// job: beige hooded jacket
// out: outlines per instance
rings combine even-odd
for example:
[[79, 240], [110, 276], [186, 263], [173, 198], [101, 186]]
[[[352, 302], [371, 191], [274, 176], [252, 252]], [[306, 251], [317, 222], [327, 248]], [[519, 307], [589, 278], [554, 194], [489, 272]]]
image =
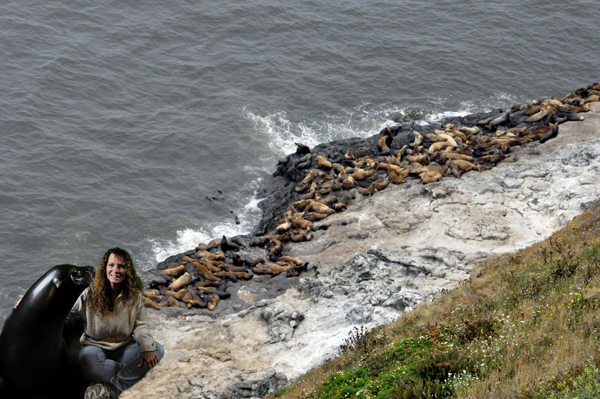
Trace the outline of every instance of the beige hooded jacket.
[[147, 323], [147, 317], [143, 298], [140, 293], [135, 303], [123, 304], [121, 293], [116, 299], [112, 312], [108, 311], [101, 317], [97, 315], [89, 304], [88, 300], [90, 293], [89, 286], [80, 296], [70, 312], [80, 314], [84, 322], [84, 333], [80, 339], [80, 343], [84, 345], [94, 345], [106, 350], [115, 350], [135, 340], [140, 346], [142, 352], [156, 351], [156, 345]]

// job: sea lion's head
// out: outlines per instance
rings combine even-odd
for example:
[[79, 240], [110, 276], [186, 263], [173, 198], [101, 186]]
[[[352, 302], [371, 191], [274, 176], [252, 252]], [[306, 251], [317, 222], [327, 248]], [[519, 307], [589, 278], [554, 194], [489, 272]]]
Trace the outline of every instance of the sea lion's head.
[[67, 313], [71, 308], [79, 296], [90, 284], [94, 280], [95, 270], [92, 266], [77, 266], [66, 264], [54, 266], [32, 285], [20, 302], [14, 313], [18, 313], [25, 310], [29, 313], [44, 313], [47, 309], [52, 308], [54, 312]]

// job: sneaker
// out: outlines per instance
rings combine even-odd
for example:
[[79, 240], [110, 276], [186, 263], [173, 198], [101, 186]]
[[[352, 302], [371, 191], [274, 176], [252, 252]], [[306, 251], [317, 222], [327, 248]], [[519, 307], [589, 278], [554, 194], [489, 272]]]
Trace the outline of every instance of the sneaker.
[[99, 382], [92, 382], [87, 388], [85, 392], [84, 399], [110, 399], [111, 397], [110, 393], [104, 384]]

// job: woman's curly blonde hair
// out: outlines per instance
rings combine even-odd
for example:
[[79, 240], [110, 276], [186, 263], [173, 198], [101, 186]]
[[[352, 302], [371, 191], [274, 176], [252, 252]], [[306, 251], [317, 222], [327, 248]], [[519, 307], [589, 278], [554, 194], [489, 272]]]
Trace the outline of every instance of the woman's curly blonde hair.
[[103, 316], [106, 311], [112, 311], [114, 304], [112, 300], [110, 283], [108, 279], [106, 270], [109, 257], [112, 254], [122, 259], [126, 267], [126, 276], [123, 283], [122, 294], [122, 300], [124, 304], [135, 303], [139, 294], [143, 290], [143, 285], [135, 270], [132, 259], [128, 252], [120, 248], [116, 247], [106, 251], [103, 257], [99, 267], [96, 271], [96, 276], [91, 288], [90, 299], [91, 305], [99, 316]]

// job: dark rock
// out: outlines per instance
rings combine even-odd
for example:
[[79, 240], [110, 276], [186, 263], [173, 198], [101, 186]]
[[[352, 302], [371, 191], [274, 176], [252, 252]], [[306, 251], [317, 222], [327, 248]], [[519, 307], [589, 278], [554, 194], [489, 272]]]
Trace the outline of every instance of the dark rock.
[[270, 368], [265, 371], [259, 371], [245, 370], [239, 377], [241, 381], [236, 381], [226, 388], [225, 392], [220, 399], [228, 399], [251, 398], [264, 397], [272, 393], [280, 387], [285, 385], [288, 381], [284, 374], [277, 372], [274, 369]]
[[156, 269], [158, 270], [162, 270], [166, 269], [170, 265], [180, 262], [186, 254], [184, 253], [180, 253], [175, 255], [170, 256], [163, 261], [157, 264]]

